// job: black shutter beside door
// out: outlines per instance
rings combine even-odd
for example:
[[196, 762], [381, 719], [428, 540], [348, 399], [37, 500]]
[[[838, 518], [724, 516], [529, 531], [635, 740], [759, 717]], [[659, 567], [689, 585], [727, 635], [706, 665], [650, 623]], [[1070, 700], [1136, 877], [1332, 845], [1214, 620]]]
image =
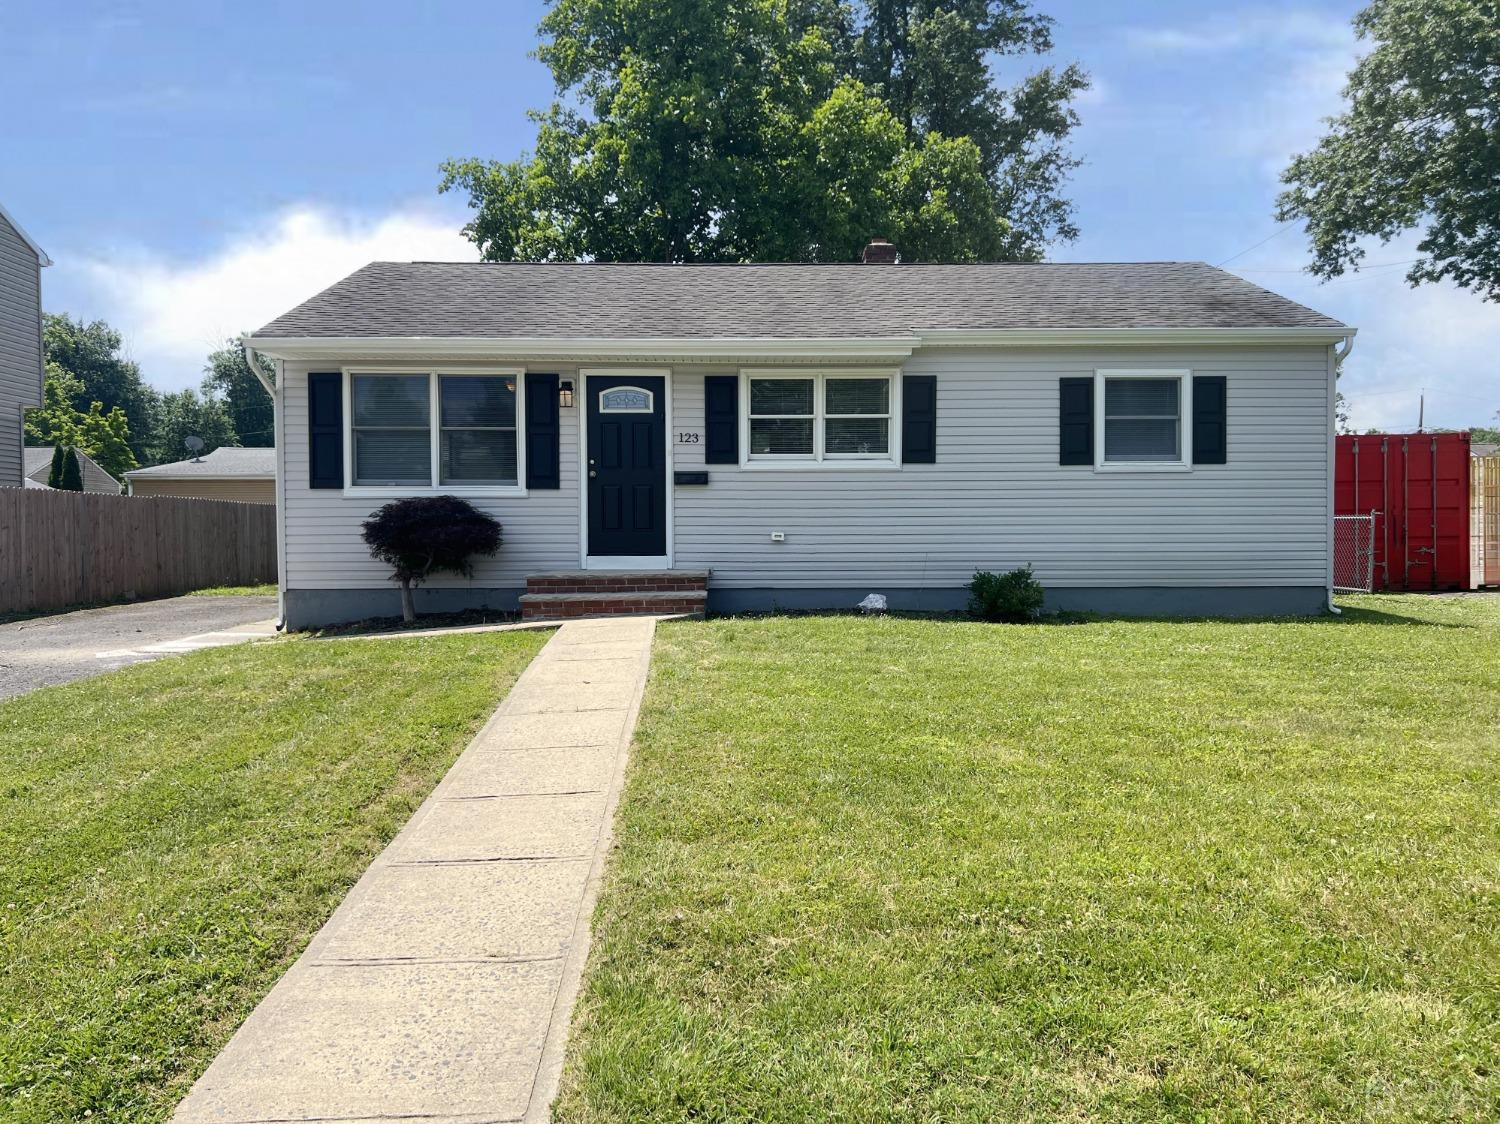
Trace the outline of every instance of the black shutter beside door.
[[555, 374], [529, 374], [525, 376], [526, 463], [525, 486], [529, 489], [560, 489], [559, 449], [560, 437], [559, 392], [559, 376]]
[[705, 418], [705, 464], [737, 464], [739, 460], [739, 377], [735, 375], [711, 375], [704, 378]]
[[1094, 460], [1094, 379], [1090, 377], [1072, 377], [1059, 379], [1059, 464], [1064, 465], [1092, 465]]
[[308, 374], [309, 478], [309, 487], [315, 489], [342, 489], [344, 484], [342, 397], [342, 374], [338, 372]]

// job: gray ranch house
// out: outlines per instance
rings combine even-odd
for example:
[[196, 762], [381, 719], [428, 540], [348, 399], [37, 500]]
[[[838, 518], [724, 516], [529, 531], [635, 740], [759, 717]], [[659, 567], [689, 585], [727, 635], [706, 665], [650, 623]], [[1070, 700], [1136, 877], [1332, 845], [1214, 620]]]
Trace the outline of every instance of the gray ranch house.
[[40, 269], [53, 264], [46, 254], [0, 204], [0, 487], [22, 487], [27, 476], [23, 451], [23, 419], [25, 410], [42, 405], [43, 359]]
[[502, 521], [505, 545], [467, 580], [441, 580], [420, 591], [419, 609], [523, 608], [528, 616], [655, 608], [732, 610], [848, 608], [877, 591], [895, 608], [960, 608], [972, 573], [1033, 564], [1053, 607], [1164, 614], [1282, 614], [1322, 612], [1330, 598], [1333, 409], [1336, 369], [1354, 329], [1204, 263], [900, 264], [889, 244], [873, 242], [862, 263], [758, 265], [372, 263], [245, 338], [247, 348], [274, 359], [283, 612], [292, 628], [396, 613], [397, 591], [361, 541], [361, 522], [391, 497], [462, 495]]

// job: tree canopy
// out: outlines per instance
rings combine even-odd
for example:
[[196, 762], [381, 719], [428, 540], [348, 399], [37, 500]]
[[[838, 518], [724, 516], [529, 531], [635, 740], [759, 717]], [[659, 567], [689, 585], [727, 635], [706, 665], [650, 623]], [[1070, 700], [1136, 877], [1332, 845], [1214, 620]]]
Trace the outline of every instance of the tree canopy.
[[107, 415], [117, 408], [125, 415], [131, 452], [137, 461], [145, 462], [157, 404], [157, 394], [142, 378], [138, 365], [121, 354], [123, 341], [120, 333], [102, 321], [84, 322], [67, 314], [44, 314], [43, 338], [49, 378], [56, 371], [72, 377], [64, 384], [68, 400], [75, 411], [86, 415], [96, 401]]
[[26, 413], [24, 427], [26, 441], [30, 444], [81, 448], [116, 479], [139, 464], [131, 448], [128, 419], [119, 405], [105, 413], [99, 401], [92, 401], [86, 411], [80, 411], [73, 403], [87, 395], [80, 381], [50, 359], [45, 366], [43, 405]]
[[557, 0], [542, 19], [538, 57], [552, 72], [559, 100], [532, 115], [538, 129], [534, 151], [514, 161], [454, 160], [445, 163], [441, 190], [465, 190], [477, 212], [464, 230], [488, 260], [764, 261], [853, 259], [871, 235], [891, 237], [910, 260], [1038, 259], [1050, 242], [1075, 237], [1071, 204], [1060, 193], [1075, 161], [1065, 143], [1077, 120], [1071, 99], [1089, 84], [1079, 67], [1042, 67], [1008, 88], [996, 81], [996, 62], [1051, 49], [1051, 21], [1022, 0], [663, 0]]
[[1374, 237], [1385, 242], [1406, 231], [1421, 227], [1420, 254], [1406, 275], [1412, 285], [1445, 279], [1500, 300], [1500, 7], [1491, 0], [1375, 0], [1353, 20], [1357, 36], [1372, 45], [1351, 74], [1345, 91], [1348, 108], [1329, 122], [1329, 130], [1314, 150], [1295, 158], [1282, 177], [1287, 189], [1278, 198], [1278, 218], [1306, 221], [1313, 254], [1311, 272], [1326, 279], [1357, 269], [1365, 253], [1360, 241]]
[[[274, 445], [274, 412], [272, 400], [250, 368], [243, 349], [237, 341], [229, 340], [222, 349], [209, 354], [201, 390], [204, 396], [220, 401], [239, 444], [245, 447], [270, 447]], [[268, 379], [274, 382], [274, 370], [269, 362], [262, 360], [262, 371]]]

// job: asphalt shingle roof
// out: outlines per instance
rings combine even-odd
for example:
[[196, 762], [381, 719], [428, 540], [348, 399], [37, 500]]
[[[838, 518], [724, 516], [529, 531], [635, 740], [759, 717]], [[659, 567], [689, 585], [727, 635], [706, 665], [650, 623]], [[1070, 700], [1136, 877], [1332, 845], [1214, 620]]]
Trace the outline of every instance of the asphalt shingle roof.
[[[119, 494], [120, 483], [81, 450], [76, 449], [84, 491], [103, 494]], [[25, 478], [45, 488], [54, 452], [54, 446], [25, 446], [23, 453]]]
[[709, 265], [374, 262], [254, 332], [259, 337], [570, 337], [660, 339], [882, 337], [914, 329], [1343, 327], [1339, 322], [1205, 263], [1043, 263], [850, 265]]
[[125, 475], [133, 478], [148, 476], [175, 478], [214, 477], [237, 477], [275, 479], [275, 448], [252, 448], [222, 447], [204, 455], [201, 459], [191, 459], [134, 470]]

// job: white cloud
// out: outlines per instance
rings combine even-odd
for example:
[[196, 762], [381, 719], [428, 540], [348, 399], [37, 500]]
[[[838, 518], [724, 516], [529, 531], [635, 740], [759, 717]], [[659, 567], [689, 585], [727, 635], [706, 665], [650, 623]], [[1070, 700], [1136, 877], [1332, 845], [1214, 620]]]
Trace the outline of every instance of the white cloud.
[[1212, 17], [1182, 26], [1126, 28], [1125, 37], [1127, 45], [1135, 50], [1156, 53], [1199, 54], [1262, 48], [1340, 47], [1353, 37], [1348, 24], [1316, 13], [1281, 10], [1261, 10]]
[[477, 249], [461, 235], [462, 215], [433, 206], [415, 206], [374, 217], [353, 216], [312, 204], [299, 204], [285, 209], [248, 228], [202, 257], [181, 262], [141, 249], [59, 257], [64, 278], [82, 290], [89, 317], [102, 317], [123, 333], [128, 351], [151, 382], [168, 391], [198, 384], [206, 355], [231, 337], [256, 328], [373, 260], [475, 260]]

